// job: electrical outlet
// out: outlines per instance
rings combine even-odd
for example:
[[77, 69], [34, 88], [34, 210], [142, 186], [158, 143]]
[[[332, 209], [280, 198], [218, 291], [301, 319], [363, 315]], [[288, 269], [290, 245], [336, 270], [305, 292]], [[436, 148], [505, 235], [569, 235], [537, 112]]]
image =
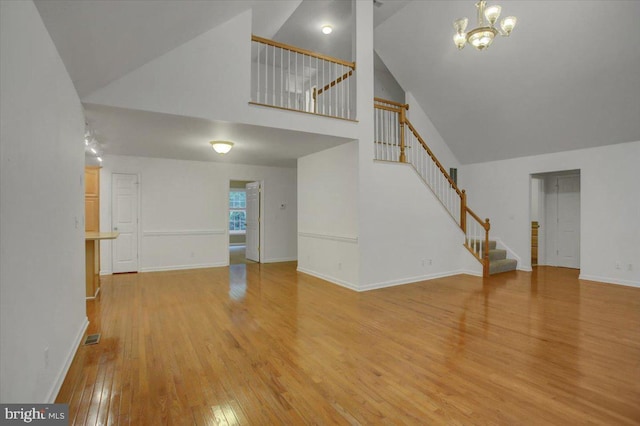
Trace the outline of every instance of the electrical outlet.
[[428, 265], [431, 266], [432, 264], [432, 259], [429, 259], [428, 261]]
[[619, 261], [618, 260], [615, 264], [616, 269], [619, 269], [617, 270], [621, 269], [621, 262]]

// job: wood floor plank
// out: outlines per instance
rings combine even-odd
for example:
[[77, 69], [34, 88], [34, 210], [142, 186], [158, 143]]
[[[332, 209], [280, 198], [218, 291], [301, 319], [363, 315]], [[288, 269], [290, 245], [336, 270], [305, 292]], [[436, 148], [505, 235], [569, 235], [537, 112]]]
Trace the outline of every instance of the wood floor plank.
[[71, 424], [165, 425], [330, 424], [360, 425], [377, 424], [640, 424], [640, 289], [578, 280], [577, 270], [538, 267], [532, 273], [511, 272], [484, 279], [463, 275], [362, 293], [357, 293], [295, 271], [295, 263], [234, 265], [224, 268], [103, 276], [100, 297], [88, 303], [89, 332], [103, 334], [99, 345], [80, 347], [56, 401], [70, 404]]

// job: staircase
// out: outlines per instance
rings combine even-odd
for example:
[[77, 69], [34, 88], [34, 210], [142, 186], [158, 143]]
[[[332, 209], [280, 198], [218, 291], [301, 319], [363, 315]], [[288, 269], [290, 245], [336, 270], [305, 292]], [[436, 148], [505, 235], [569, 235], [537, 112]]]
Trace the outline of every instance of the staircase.
[[482, 220], [467, 204], [467, 197], [465, 191], [460, 189], [407, 118], [405, 111], [409, 109], [409, 105], [378, 98], [375, 98], [375, 160], [409, 163], [429, 187], [461, 229], [465, 235], [464, 247], [483, 265], [483, 277], [503, 272], [515, 270], [517, 266], [517, 260], [507, 258], [507, 251], [497, 248], [496, 241], [489, 240], [490, 223], [489, 219]]
[[[517, 260], [507, 258], [507, 250], [497, 248], [497, 244], [495, 240], [489, 240], [489, 249], [488, 253], [489, 263], [489, 275], [492, 275], [504, 272], [512, 271], [517, 269]], [[483, 242], [479, 240], [471, 240], [471, 245], [476, 247], [479, 251], [479, 247]]]

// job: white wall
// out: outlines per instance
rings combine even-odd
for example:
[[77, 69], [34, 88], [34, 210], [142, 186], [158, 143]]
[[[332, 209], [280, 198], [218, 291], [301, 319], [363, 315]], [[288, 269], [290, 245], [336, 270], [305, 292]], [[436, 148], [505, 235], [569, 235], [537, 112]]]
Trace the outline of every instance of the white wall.
[[368, 221], [375, 225], [375, 235], [370, 238], [368, 250], [372, 260], [362, 275], [360, 287], [362, 290], [419, 281], [466, 272], [481, 275], [481, 266], [463, 246], [464, 236], [460, 228], [444, 207], [411, 166], [407, 164], [378, 162], [374, 166], [374, 171], [368, 181], [377, 188], [377, 198], [371, 201], [370, 207], [367, 211]]
[[84, 267], [84, 197], [83, 184], [84, 150], [83, 146], [84, 120], [80, 103], [71, 81], [32, 1], [11, 2], [1, 1], [0, 6], [0, 183], [0, 403], [53, 402], [86, 327]]
[[[376, 66], [374, 70], [374, 96], [377, 97], [401, 103], [405, 103], [405, 92], [388, 69], [382, 69], [387, 67]], [[377, 54], [374, 54], [375, 58], [375, 61], [382, 61]]]
[[[580, 169], [581, 183], [580, 207], [581, 211], [581, 237], [580, 241], [581, 278], [612, 283], [640, 286], [640, 212], [640, 192], [637, 187], [640, 180], [640, 169], [637, 164], [640, 157], [640, 141], [594, 148], [462, 166], [460, 175], [463, 186], [467, 188], [469, 205], [482, 217], [490, 217], [492, 225], [491, 234], [501, 239], [521, 257], [525, 268], [530, 267], [530, 174]], [[621, 262], [621, 269], [616, 269], [616, 262]]]
[[[103, 232], [111, 229], [111, 173], [130, 173], [139, 175], [140, 220], [139, 271], [147, 271], [211, 267], [228, 265], [228, 193], [230, 180], [263, 181], [263, 227], [262, 262], [273, 262], [295, 260], [297, 255], [297, 186], [295, 169], [139, 157], [121, 156], [105, 156], [100, 178], [101, 188], [100, 222]], [[101, 274], [111, 273], [111, 242], [103, 240], [101, 248]]]
[[441, 136], [429, 118], [411, 93], [407, 91], [405, 103], [409, 104], [409, 109], [407, 112], [407, 117], [448, 173], [451, 167], [456, 168], [460, 168], [460, 163]]
[[359, 267], [358, 248], [358, 141], [349, 143], [298, 159], [298, 270], [353, 289], [358, 287], [358, 271]]
[[302, 113], [293, 113], [272, 108], [249, 105], [251, 85], [251, 11], [249, 10], [146, 64], [84, 98], [83, 102], [216, 120], [235, 122], [338, 136], [355, 137], [357, 130], [357, 122], [324, 118]]

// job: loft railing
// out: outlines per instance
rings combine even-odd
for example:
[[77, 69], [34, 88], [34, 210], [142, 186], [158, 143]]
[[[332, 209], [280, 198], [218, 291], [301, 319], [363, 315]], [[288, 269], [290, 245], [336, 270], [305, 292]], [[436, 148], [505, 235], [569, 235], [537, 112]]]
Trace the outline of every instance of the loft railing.
[[465, 191], [460, 189], [407, 118], [405, 113], [409, 108], [408, 104], [403, 104], [379, 98], [374, 98], [375, 114], [375, 159], [383, 161], [405, 162], [411, 164], [443, 205], [465, 234], [465, 247], [483, 264], [483, 276], [489, 276], [489, 234], [490, 226], [489, 219], [482, 221], [467, 205]]
[[355, 85], [352, 77], [355, 72], [355, 62], [350, 62], [253, 35], [252, 40], [252, 76], [251, 103], [261, 105], [351, 120], [355, 118]]

